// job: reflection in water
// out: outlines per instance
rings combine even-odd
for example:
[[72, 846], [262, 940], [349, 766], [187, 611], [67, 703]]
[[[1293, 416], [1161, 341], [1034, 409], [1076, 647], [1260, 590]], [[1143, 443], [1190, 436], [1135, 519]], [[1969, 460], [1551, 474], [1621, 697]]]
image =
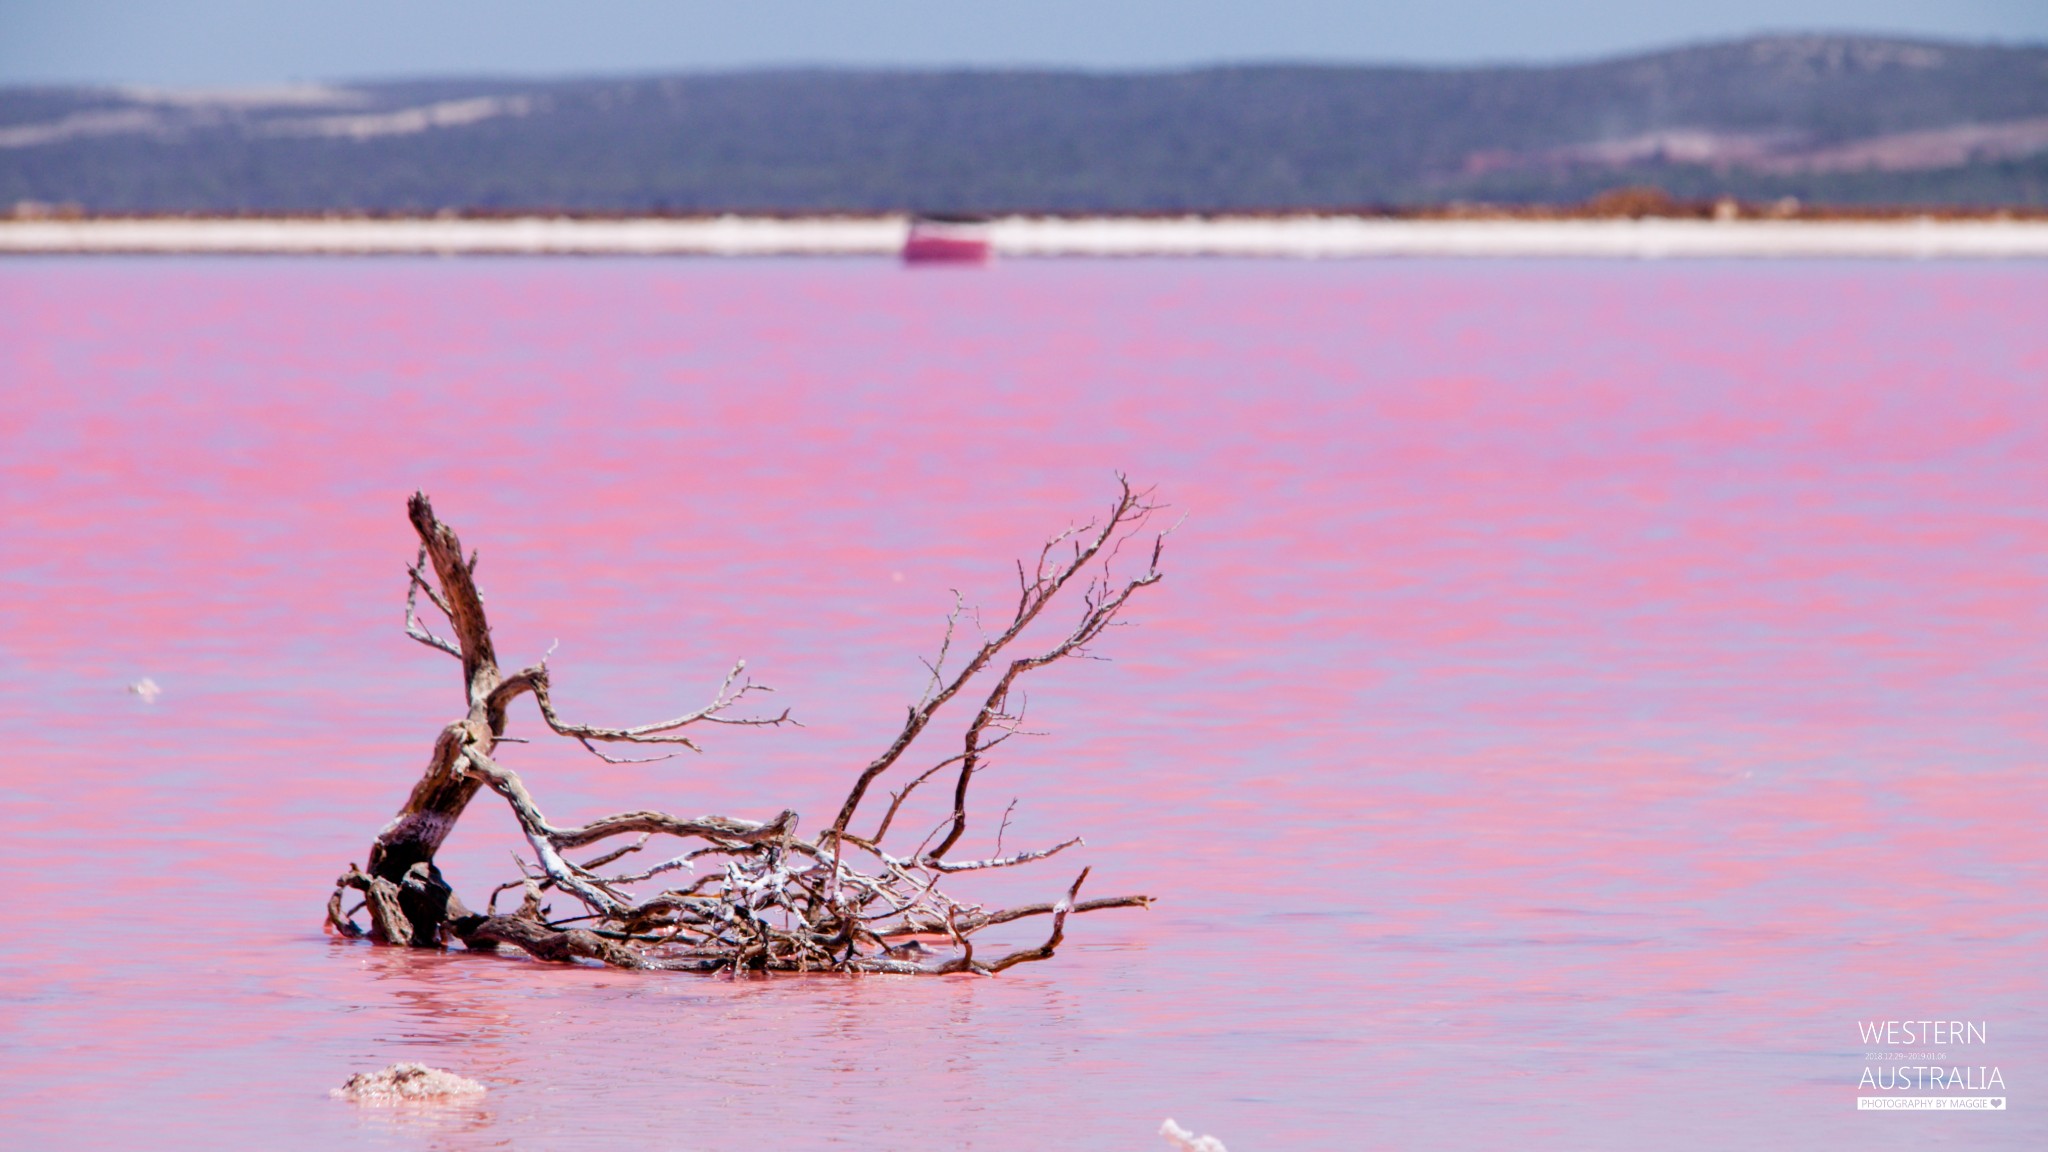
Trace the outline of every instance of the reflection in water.
[[[11, 941], [0, 953], [0, 1108], [22, 1141], [71, 1147], [718, 1147], [1146, 1148], [1168, 1115], [1235, 1148], [2041, 1147], [2046, 1113], [1859, 1117], [1857, 1020], [1917, 1015], [1983, 1020], [2014, 1092], [2048, 1049], [2040, 1007], [2048, 577], [2040, 266], [1025, 263], [944, 285], [880, 263], [106, 261], [0, 267], [0, 736]], [[501, 654], [520, 663], [559, 641], [562, 710], [602, 721], [692, 704], [741, 653], [809, 727], [716, 741], [703, 759], [617, 767], [541, 743], [508, 752], [564, 819], [630, 806], [823, 820], [915, 692], [953, 588], [992, 606], [1049, 517], [1092, 506], [1113, 467], [1153, 483], [1189, 516], [1166, 582], [1093, 664], [1035, 685], [1031, 723], [1052, 733], [995, 761], [985, 785], [1020, 802], [1006, 844], [1083, 836], [1103, 890], [1154, 892], [1157, 907], [1077, 918], [1059, 960], [996, 978], [707, 980], [341, 945], [317, 931], [324, 893], [400, 801], [460, 693], [450, 669], [399, 635], [408, 491], [425, 487], [481, 548]], [[457, 1109], [369, 1112], [326, 1097], [348, 1074], [412, 1058], [484, 1081], [490, 1095]], [[446, 870], [472, 898], [508, 868], [512, 821], [480, 801], [448, 844]], [[1049, 898], [1061, 877], [992, 876], [991, 903]]]
[[427, 1138], [435, 1145], [454, 1143], [464, 1147], [488, 1147], [501, 1142], [492, 1135], [507, 1127], [507, 1119], [496, 1112], [485, 1097], [461, 1096], [436, 1099], [357, 1103], [349, 1105], [355, 1139]]

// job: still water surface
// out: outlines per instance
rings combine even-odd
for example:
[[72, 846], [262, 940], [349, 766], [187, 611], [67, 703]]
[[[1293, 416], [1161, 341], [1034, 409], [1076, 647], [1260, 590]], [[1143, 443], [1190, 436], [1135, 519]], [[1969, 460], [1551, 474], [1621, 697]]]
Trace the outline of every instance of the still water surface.
[[[2048, 265], [1066, 262], [930, 273], [865, 262], [169, 260], [0, 263], [0, 933], [0, 1114], [12, 1147], [1138, 1149], [1168, 1115], [1243, 1152], [1265, 1149], [2036, 1148], [2048, 1143], [2043, 817], [2048, 811]], [[507, 746], [506, 758], [564, 820], [632, 806], [762, 817], [793, 806], [817, 829], [917, 695], [953, 589], [1000, 612], [1016, 555], [1109, 499], [1115, 469], [1152, 484], [1188, 519], [1102, 662], [1049, 670], [1030, 691], [1036, 739], [995, 760], [966, 849], [989, 845], [1001, 805], [1018, 798], [1009, 846], [1086, 835], [1085, 854], [990, 879], [990, 898], [1048, 899], [1088, 862], [1091, 893], [1152, 892], [1156, 907], [1076, 918], [1059, 958], [993, 978], [712, 980], [375, 949], [320, 933], [327, 887], [398, 805], [461, 696], [454, 663], [402, 637], [407, 492], [420, 487], [476, 547], [503, 659], [521, 665], [550, 647], [562, 708], [597, 723], [639, 723], [698, 705], [742, 654], [807, 728], [713, 733], [701, 758], [610, 767], [567, 745]], [[1985, 1020], [1990, 1042], [1949, 1062], [1999, 1066], [2013, 1103], [2004, 1114], [1859, 1115], [1860, 1019]], [[483, 1104], [425, 1111], [360, 1110], [325, 1095], [348, 1074], [410, 1058], [489, 1083]], [[512, 821], [479, 798], [443, 858], [471, 899], [511, 874]], [[123, 687], [147, 675], [164, 691], [149, 705]]]

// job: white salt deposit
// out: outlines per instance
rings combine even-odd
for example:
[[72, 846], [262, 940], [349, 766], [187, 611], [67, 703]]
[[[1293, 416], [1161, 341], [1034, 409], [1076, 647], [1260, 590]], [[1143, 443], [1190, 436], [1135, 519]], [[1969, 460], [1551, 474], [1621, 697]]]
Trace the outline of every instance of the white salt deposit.
[[[2005, 219], [1856, 221], [1651, 219], [1517, 220], [1409, 220], [1352, 216], [1019, 218], [996, 218], [987, 228], [995, 252], [1002, 257], [1213, 256], [1320, 258], [1408, 257], [1810, 257], [1975, 258], [2048, 257], [2048, 221]], [[496, 219], [226, 218], [0, 219], [0, 253], [254, 253], [780, 255], [897, 255], [908, 234], [909, 220], [896, 216], [783, 218], [728, 216], [679, 219], [581, 219], [538, 216]]]
[[400, 1062], [378, 1071], [353, 1075], [339, 1088], [333, 1090], [330, 1095], [360, 1103], [386, 1103], [477, 1096], [487, 1091], [484, 1085], [456, 1074], [411, 1062]]
[[1192, 1132], [1177, 1125], [1173, 1119], [1167, 1118], [1161, 1126], [1160, 1134], [1176, 1152], [1228, 1152], [1222, 1142], [1213, 1136], [1197, 1136]]

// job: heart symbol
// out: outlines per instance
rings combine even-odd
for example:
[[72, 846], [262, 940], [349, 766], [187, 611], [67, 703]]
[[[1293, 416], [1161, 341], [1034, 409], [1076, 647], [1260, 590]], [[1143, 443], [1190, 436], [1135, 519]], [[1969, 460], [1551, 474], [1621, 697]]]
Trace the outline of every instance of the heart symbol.
[[1993, 1109], [2002, 1109], [2004, 1104], [2004, 1098], [1991, 1098], [1990, 1102]]

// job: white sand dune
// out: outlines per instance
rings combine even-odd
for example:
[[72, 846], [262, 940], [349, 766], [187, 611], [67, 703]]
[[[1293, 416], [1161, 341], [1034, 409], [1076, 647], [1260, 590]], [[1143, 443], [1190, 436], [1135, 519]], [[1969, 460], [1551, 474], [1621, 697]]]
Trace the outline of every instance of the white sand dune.
[[[1588, 220], [1407, 220], [1338, 216], [1289, 217], [1002, 218], [990, 223], [989, 234], [997, 254], [1010, 257], [1107, 256], [1218, 256], [1327, 258], [1455, 256], [1664, 258], [1713, 257], [2048, 258], [2048, 221], [1998, 219], [1861, 221], [1616, 219]], [[23, 219], [0, 221], [0, 254], [117, 253], [601, 254], [762, 256], [777, 255], [893, 255], [901, 250], [909, 221], [897, 216], [786, 218], [728, 216], [686, 219], [445, 218]]]

